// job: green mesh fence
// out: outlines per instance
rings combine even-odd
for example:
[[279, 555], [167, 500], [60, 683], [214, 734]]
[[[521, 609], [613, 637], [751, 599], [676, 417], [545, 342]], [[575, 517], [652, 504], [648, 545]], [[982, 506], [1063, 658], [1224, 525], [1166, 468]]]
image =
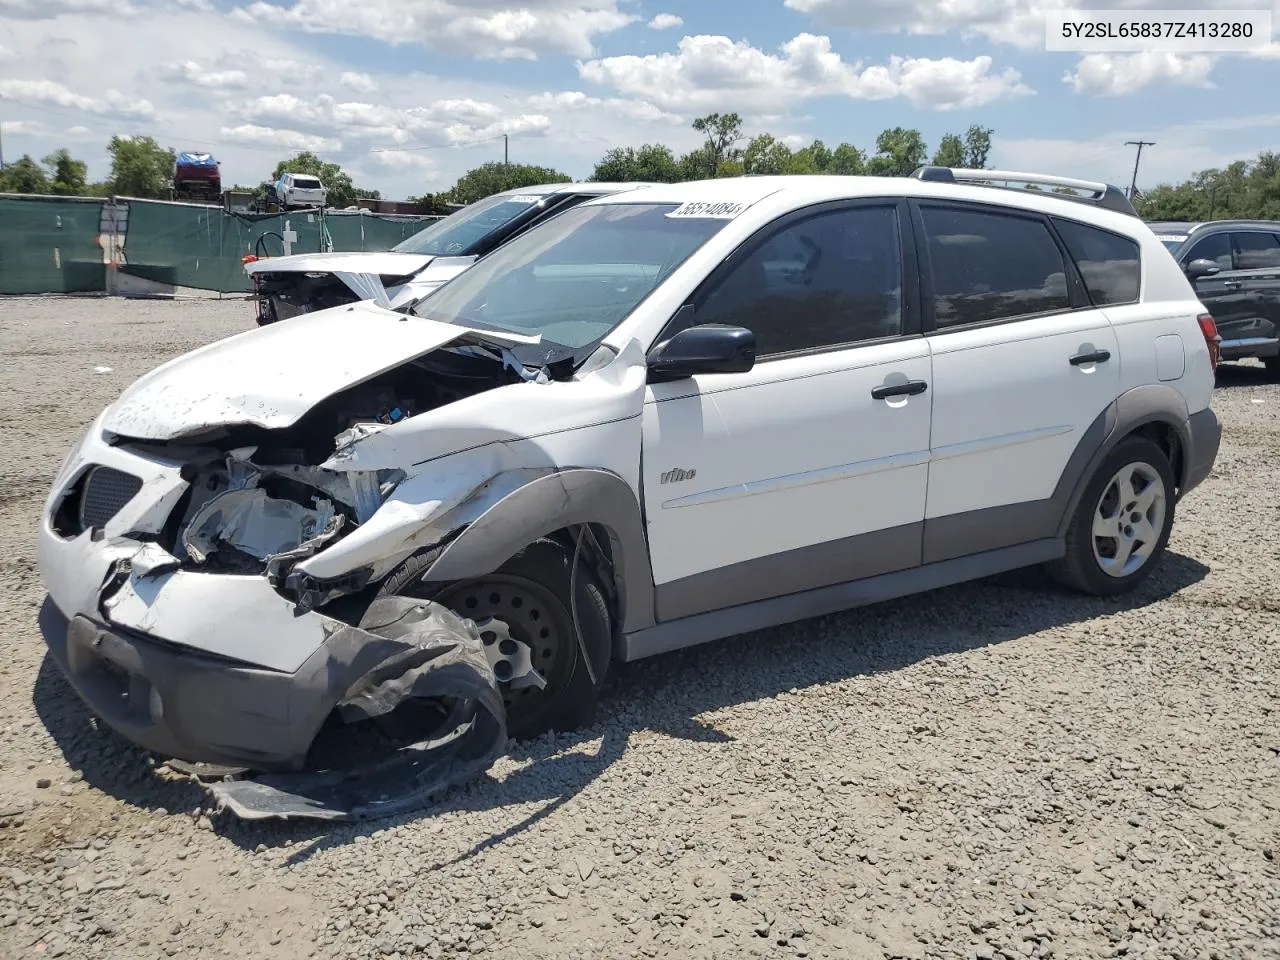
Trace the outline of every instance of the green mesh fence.
[[242, 258], [247, 255], [280, 257], [286, 253], [315, 253], [327, 248], [337, 251], [385, 251], [437, 218], [421, 217], [385, 217], [364, 213], [317, 213], [297, 212], [263, 215], [232, 213], [213, 207], [131, 200], [122, 273], [168, 285], [224, 292], [249, 292], [252, 287], [243, 269]]
[[[383, 251], [422, 229], [436, 217], [385, 216], [362, 212], [254, 214], [230, 213], [219, 207], [153, 201], [120, 199], [118, 227], [124, 230], [123, 244], [115, 243], [119, 273], [158, 285], [155, 293], [177, 287], [229, 293], [247, 293], [252, 289], [241, 259], [249, 254], [278, 257], [287, 253], [312, 253], [327, 249], [338, 251]], [[0, 294], [102, 292], [108, 289], [108, 255], [98, 241], [101, 230], [112, 236], [112, 224], [103, 227], [104, 200], [9, 195], [0, 197]], [[144, 292], [152, 287], [134, 284], [122, 293]]]
[[30, 197], [0, 197], [0, 294], [23, 294], [101, 292], [105, 290], [106, 274], [103, 251], [98, 242], [103, 202], [60, 198]]

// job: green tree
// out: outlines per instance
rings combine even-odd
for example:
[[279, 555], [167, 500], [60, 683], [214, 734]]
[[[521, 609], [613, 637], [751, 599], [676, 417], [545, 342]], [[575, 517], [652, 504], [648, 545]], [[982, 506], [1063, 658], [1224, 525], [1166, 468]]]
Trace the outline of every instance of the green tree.
[[551, 183], [570, 182], [572, 178], [568, 175], [550, 168], [524, 164], [506, 164], [494, 161], [466, 172], [449, 191], [448, 196], [452, 202], [469, 204], [495, 193], [518, 188]]
[[591, 179], [600, 182], [678, 182], [681, 178], [680, 169], [670, 148], [660, 144], [645, 144], [638, 148], [620, 147], [609, 150], [595, 166]]
[[1148, 220], [1200, 220], [1233, 218], [1254, 219], [1280, 219], [1280, 154], [1265, 150], [1252, 161], [1237, 161], [1224, 168], [1199, 171], [1188, 180], [1178, 184], [1162, 184], [1146, 192], [1136, 203], [1139, 213]]
[[823, 172], [839, 175], [861, 175], [867, 172], [867, 158], [863, 151], [848, 143], [841, 143], [831, 154], [830, 158]]
[[84, 195], [86, 191], [87, 163], [72, 158], [67, 149], [61, 148], [43, 159], [42, 163], [49, 172], [51, 193], [67, 196], [77, 196]]
[[707, 165], [707, 176], [717, 176], [723, 163], [740, 159], [741, 153], [736, 146], [743, 138], [741, 117], [736, 113], [721, 114], [714, 113], [709, 115], [695, 119], [692, 124], [694, 130], [704, 134], [706, 141], [703, 150], [703, 156]]
[[0, 173], [0, 193], [31, 194], [49, 194], [50, 184], [45, 171], [28, 155], [24, 155], [15, 162], [8, 164]]
[[304, 151], [291, 158], [279, 162], [273, 171], [272, 182], [276, 182], [286, 172], [313, 176], [319, 179], [326, 188], [328, 206], [339, 209], [354, 205], [360, 199], [380, 199], [379, 191], [363, 189], [354, 186], [351, 178], [338, 164], [321, 160], [314, 152]]
[[756, 175], [775, 175], [793, 172], [810, 172], [806, 171], [793, 170], [794, 155], [786, 145], [769, 134], [765, 133], [752, 138], [743, 152], [741, 164], [745, 173]]
[[111, 158], [111, 167], [107, 183], [110, 194], [147, 199], [169, 199], [175, 155], [172, 149], [161, 147], [151, 136], [112, 136], [108, 148]]
[[876, 142], [877, 153], [868, 162], [868, 173], [881, 176], [907, 176], [924, 163], [927, 155], [927, 149], [922, 136], [918, 130], [897, 127], [880, 132]]
[[985, 169], [991, 148], [991, 135], [994, 130], [976, 125], [970, 125], [964, 136], [964, 167], [972, 169]]
[[965, 145], [962, 139], [954, 134], [945, 134], [942, 139], [932, 159], [931, 163], [936, 166], [942, 166], [952, 168], [963, 168], [966, 163]]

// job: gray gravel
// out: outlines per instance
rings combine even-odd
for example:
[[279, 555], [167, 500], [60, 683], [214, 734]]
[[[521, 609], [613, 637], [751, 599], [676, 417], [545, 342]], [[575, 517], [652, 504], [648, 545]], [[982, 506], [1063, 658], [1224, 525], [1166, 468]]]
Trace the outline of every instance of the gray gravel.
[[424, 813], [362, 827], [252, 826], [205, 813], [203, 792], [152, 767], [139, 751], [93, 722], [46, 659], [34, 621], [41, 598], [33, 531], [52, 476], [80, 429], [131, 380], [173, 354], [252, 326], [248, 303], [0, 300], [0, 395], [4, 396], [0, 457], [0, 630], [10, 655], [0, 666], [0, 954], [6, 957], [444, 957], [480, 954], [550, 957], [1150, 957], [1218, 960], [1280, 956], [1280, 598], [1280, 391], [1255, 364], [1224, 370], [1214, 401], [1226, 431], [1216, 473], [1181, 506], [1167, 562], [1137, 595], [1115, 603], [1066, 595], [1029, 572], [752, 635], [630, 666], [614, 675], [597, 725], [581, 734], [520, 745], [489, 773]]

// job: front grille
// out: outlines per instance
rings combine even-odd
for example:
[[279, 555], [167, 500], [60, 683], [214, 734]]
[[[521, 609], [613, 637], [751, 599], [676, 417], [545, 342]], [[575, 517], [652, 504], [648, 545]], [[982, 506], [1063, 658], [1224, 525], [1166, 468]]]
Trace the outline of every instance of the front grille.
[[88, 473], [83, 482], [80, 506], [80, 530], [103, 527], [137, 494], [143, 482], [133, 475], [106, 466], [96, 466]]

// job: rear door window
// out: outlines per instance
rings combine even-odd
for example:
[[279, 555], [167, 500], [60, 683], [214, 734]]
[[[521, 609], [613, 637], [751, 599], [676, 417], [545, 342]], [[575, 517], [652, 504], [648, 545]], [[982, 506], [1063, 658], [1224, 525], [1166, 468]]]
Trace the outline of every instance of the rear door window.
[[936, 327], [942, 329], [1071, 309], [1064, 257], [1046, 224], [1042, 219], [965, 208], [923, 206], [921, 210], [932, 276]]
[[1078, 269], [1093, 303], [1098, 306], [1135, 303], [1139, 298], [1141, 272], [1138, 245], [1133, 239], [1073, 221], [1054, 219], [1055, 225]]
[[1272, 234], [1257, 232], [1241, 232], [1234, 234], [1236, 250], [1236, 268], [1240, 270], [1275, 269], [1280, 267], [1280, 241]]

